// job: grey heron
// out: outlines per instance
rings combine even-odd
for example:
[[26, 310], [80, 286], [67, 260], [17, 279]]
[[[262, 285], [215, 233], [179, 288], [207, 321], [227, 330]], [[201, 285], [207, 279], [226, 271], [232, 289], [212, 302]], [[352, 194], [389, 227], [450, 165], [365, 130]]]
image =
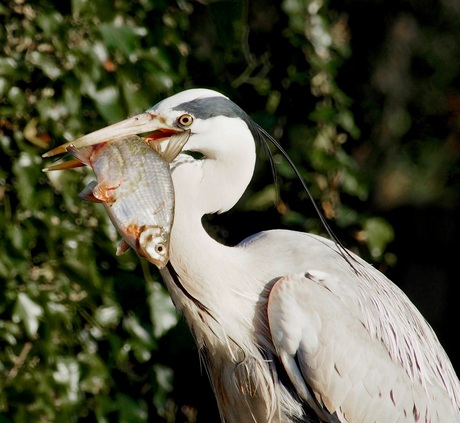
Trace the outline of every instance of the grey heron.
[[[202, 224], [203, 215], [228, 211], [239, 200], [252, 178], [256, 159], [255, 139], [265, 135], [241, 108], [220, 93], [205, 89], [191, 89], [167, 98], [144, 113], [81, 137], [70, 144], [77, 148], [130, 134], [148, 134], [150, 139], [159, 143], [168, 143], [169, 135], [190, 130], [189, 139], [171, 166], [175, 195], [175, 217], [171, 234], [170, 261], [161, 273], [175, 305], [185, 316], [199, 350], [205, 361], [223, 422], [460, 422], [460, 383], [448, 357], [430, 326], [403, 292], [375, 268], [331, 240], [311, 234], [285, 230], [271, 230], [253, 235], [234, 247], [222, 245], [208, 235]], [[64, 152], [69, 143], [46, 153], [45, 157]], [[201, 153], [199, 159], [187, 152]]]

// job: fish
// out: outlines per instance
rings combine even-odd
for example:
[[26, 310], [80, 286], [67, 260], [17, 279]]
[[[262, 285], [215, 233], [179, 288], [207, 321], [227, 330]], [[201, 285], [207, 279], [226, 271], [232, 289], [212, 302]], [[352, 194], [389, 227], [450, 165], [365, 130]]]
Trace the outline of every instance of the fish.
[[97, 180], [89, 183], [78, 196], [85, 201], [102, 203], [111, 221], [122, 238], [118, 245], [116, 254], [121, 255], [131, 247], [136, 253], [161, 269], [165, 267], [169, 260], [169, 249], [170, 237], [174, 216], [174, 190], [169, 163], [177, 156], [188, 139], [190, 133], [186, 131], [172, 136], [165, 151], [161, 151], [155, 144], [136, 135], [132, 135], [77, 149], [71, 144], [65, 149], [74, 159], [59, 165], [48, 167], [45, 171], [71, 168], [86, 165], [92, 168]]

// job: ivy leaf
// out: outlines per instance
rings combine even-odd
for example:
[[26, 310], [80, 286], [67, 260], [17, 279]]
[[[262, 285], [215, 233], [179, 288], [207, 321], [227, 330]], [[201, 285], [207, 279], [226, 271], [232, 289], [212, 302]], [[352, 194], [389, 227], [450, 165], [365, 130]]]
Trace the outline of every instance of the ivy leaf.
[[394, 232], [392, 227], [385, 219], [376, 217], [374, 218], [369, 218], [365, 221], [364, 226], [364, 231], [366, 235], [366, 239], [369, 249], [371, 253], [374, 258], [379, 258], [383, 254], [385, 250], [387, 245], [394, 239]]
[[170, 329], [176, 325], [178, 321], [178, 316], [170, 297], [166, 290], [157, 282], [148, 283], [149, 293], [148, 302], [150, 307], [151, 319], [153, 326], [153, 332], [155, 337], [158, 338], [165, 334]]
[[13, 314], [13, 321], [18, 322], [22, 322], [29, 337], [34, 338], [36, 337], [37, 332], [39, 325], [39, 319], [43, 314], [43, 308], [29, 298], [27, 294], [23, 293], [19, 293], [14, 309]]

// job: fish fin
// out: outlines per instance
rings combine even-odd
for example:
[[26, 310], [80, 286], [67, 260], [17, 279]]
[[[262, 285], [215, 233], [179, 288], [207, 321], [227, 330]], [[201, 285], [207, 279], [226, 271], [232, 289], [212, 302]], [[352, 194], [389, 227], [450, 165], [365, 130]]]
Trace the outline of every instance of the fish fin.
[[95, 197], [94, 192], [93, 193], [95, 187], [97, 186], [97, 182], [95, 181], [91, 181], [78, 195], [78, 197], [84, 201], [90, 202], [94, 202], [99, 203], [103, 201], [99, 199], [100, 198]]
[[130, 245], [123, 239], [118, 243], [116, 253], [117, 256], [124, 254], [130, 247]]
[[101, 202], [113, 202], [115, 199], [116, 190], [120, 185], [120, 183], [113, 183], [109, 186], [106, 181], [103, 181], [94, 186], [93, 190], [93, 194], [95, 198], [96, 198]]
[[145, 138], [144, 141], [148, 144], [151, 149], [155, 151], [158, 155], [162, 156], [163, 154], [160, 143], [155, 140], [151, 140], [147, 138]]
[[86, 165], [91, 165], [90, 160], [90, 156], [93, 151], [93, 146], [89, 146], [80, 148], [75, 148], [73, 144], [71, 144], [66, 148], [67, 152], [80, 161]]
[[182, 149], [187, 142], [190, 136], [190, 130], [185, 131], [174, 134], [171, 136], [164, 152], [159, 152], [160, 156], [168, 163], [170, 163], [181, 153]]

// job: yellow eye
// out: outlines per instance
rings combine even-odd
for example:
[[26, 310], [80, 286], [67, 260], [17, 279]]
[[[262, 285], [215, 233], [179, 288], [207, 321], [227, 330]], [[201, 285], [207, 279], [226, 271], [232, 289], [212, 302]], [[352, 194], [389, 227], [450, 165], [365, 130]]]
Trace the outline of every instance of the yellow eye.
[[187, 114], [182, 114], [178, 119], [178, 123], [182, 126], [186, 126], [184, 127], [190, 126], [193, 122], [193, 118], [191, 115]]

